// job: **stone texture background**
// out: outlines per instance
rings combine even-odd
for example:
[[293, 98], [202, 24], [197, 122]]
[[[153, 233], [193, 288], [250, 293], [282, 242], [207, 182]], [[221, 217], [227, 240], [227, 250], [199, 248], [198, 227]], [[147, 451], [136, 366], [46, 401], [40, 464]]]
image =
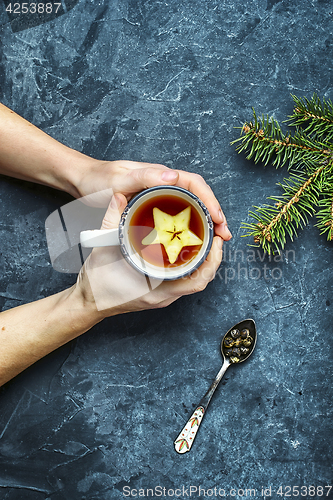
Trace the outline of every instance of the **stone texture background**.
[[[0, 500], [111, 500], [124, 498], [125, 485], [142, 492], [159, 485], [171, 491], [192, 485], [203, 488], [256, 488], [259, 497], [262, 489], [271, 486], [276, 499], [279, 485], [332, 485], [332, 315], [333, 299], [332, 244], [320, 237], [313, 221], [288, 248], [281, 260], [270, 259], [250, 249], [240, 227], [252, 205], [264, 203], [267, 196], [280, 193], [276, 185], [287, 173], [249, 162], [229, 144], [240, 134], [235, 128], [252, 117], [252, 107], [281, 121], [292, 112], [291, 94], [310, 97], [313, 93], [332, 98], [333, 6], [329, 0], [245, 0], [241, 2], [228, 0], [109, 0], [63, 1], [61, 14], [51, 21], [8, 18], [5, 9], [9, 2], [0, 3], [0, 93], [2, 102], [60, 141], [96, 158], [147, 161], [200, 173], [213, 188], [226, 213], [234, 238], [225, 247], [224, 261], [214, 281], [199, 295], [184, 297], [166, 309], [125, 315], [106, 320], [89, 332], [40, 361], [0, 389]], [[56, 272], [50, 264], [45, 235], [45, 219], [57, 208], [72, 200], [64, 193], [3, 177], [0, 182], [0, 305], [3, 310], [52, 294], [74, 283], [75, 275]], [[221, 366], [220, 341], [226, 330], [245, 317], [255, 318], [259, 341], [251, 360], [239, 367], [231, 367], [216, 392], [191, 452], [178, 457], [172, 443]], [[234, 498], [242, 498], [241, 490]]]

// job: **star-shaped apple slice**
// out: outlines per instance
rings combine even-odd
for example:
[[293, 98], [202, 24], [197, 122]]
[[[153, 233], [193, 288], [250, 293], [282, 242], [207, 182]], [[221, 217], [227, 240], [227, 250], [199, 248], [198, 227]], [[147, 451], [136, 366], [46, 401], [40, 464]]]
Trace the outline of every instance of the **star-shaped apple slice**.
[[143, 246], [144, 245], [162, 244], [164, 247], [171, 265], [176, 261], [183, 247], [190, 246], [199, 245], [203, 243], [201, 239], [189, 229], [191, 213], [191, 208], [190, 206], [185, 209], [174, 216], [168, 214], [155, 207], [153, 208], [154, 228], [142, 241]]

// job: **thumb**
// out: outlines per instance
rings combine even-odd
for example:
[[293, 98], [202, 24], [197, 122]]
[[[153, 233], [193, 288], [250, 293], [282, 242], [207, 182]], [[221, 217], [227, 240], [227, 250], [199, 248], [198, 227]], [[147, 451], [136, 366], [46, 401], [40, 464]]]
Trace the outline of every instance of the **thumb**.
[[110, 229], [117, 228], [119, 224], [121, 214], [125, 208], [127, 204], [127, 200], [125, 196], [120, 193], [115, 193], [112, 197], [109, 205], [102, 222], [101, 229]]

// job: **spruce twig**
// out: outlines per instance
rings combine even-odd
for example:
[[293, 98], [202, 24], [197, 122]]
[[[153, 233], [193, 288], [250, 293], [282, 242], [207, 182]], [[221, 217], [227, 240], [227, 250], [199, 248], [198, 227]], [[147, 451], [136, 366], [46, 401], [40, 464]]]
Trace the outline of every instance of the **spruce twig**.
[[298, 127], [301, 126], [306, 134], [317, 137], [319, 141], [324, 138], [326, 142], [331, 142], [333, 138], [333, 104], [330, 100], [326, 101], [323, 97], [322, 103], [316, 94], [314, 94], [311, 100], [306, 98], [302, 99], [292, 95], [295, 105], [294, 111], [287, 121], [291, 125]]
[[318, 222], [316, 225], [320, 230], [320, 234], [324, 234], [327, 233], [327, 240], [333, 241], [333, 178], [331, 177], [329, 181], [325, 185], [322, 191], [322, 196], [318, 204], [319, 209], [316, 215], [317, 215]]
[[[261, 162], [265, 165], [272, 163], [276, 168], [286, 166], [291, 172], [290, 177], [279, 183], [283, 191], [283, 195], [279, 197], [268, 197], [274, 204], [266, 204], [261, 207], [254, 207], [256, 211], [251, 211], [250, 215], [255, 222], [243, 223], [242, 227], [248, 230], [246, 236], [253, 236], [255, 246], [260, 246], [269, 254], [281, 251], [285, 246], [288, 237], [292, 240], [307, 223], [312, 216], [316, 213], [318, 221], [317, 225], [322, 233], [327, 233], [327, 239], [333, 240], [333, 145], [330, 141], [333, 137], [333, 105], [331, 101], [320, 101], [315, 93], [312, 98], [303, 100], [293, 96], [295, 104], [294, 114], [288, 119], [296, 129], [294, 135], [289, 132], [285, 134], [276, 120], [267, 116], [259, 118], [253, 109], [253, 121], [245, 123], [241, 128], [241, 137], [231, 144], [236, 144], [238, 152], [246, 152], [248, 159], [253, 159], [255, 163]], [[299, 126], [306, 124], [305, 131]]]
[[251, 230], [246, 236], [253, 236], [255, 244], [258, 244], [269, 254], [284, 248], [287, 235], [292, 241], [294, 236], [297, 236], [297, 229], [305, 226], [308, 222], [308, 218], [314, 214], [318, 202], [319, 190], [318, 181], [324, 167], [320, 167], [309, 177], [293, 174], [287, 179], [285, 179], [285, 184], [279, 184], [284, 190], [284, 195], [281, 197], [268, 197], [276, 203], [273, 205], [265, 205], [262, 207], [256, 207], [256, 212], [249, 212], [259, 223], [253, 224], [248, 224], [244, 223], [242, 227]]
[[254, 163], [262, 162], [265, 166], [271, 162], [276, 167], [282, 167], [287, 164], [289, 169], [302, 165], [315, 168], [330, 157], [332, 151], [328, 149], [326, 145], [312, 140], [310, 136], [307, 136], [298, 129], [293, 137], [289, 134], [284, 134], [278, 122], [272, 118], [266, 117], [257, 118], [255, 110], [253, 110], [254, 121], [245, 123], [241, 129], [242, 136], [231, 143], [234, 144], [241, 141], [236, 150], [240, 152], [244, 151], [248, 152], [247, 159], [254, 159]]

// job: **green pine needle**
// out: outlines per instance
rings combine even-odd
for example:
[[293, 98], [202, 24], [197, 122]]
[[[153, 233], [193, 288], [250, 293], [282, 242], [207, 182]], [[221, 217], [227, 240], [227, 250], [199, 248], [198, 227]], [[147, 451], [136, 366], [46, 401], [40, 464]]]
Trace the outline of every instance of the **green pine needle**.
[[323, 97], [322, 103], [316, 94], [313, 94], [313, 96], [310, 100], [306, 98], [302, 99], [292, 95], [295, 104], [294, 113], [289, 118], [288, 122], [292, 125], [297, 127], [301, 126], [306, 134], [316, 137], [319, 140], [323, 139], [327, 142], [331, 142], [333, 138], [333, 104], [330, 100], [326, 101]]
[[327, 240], [332, 242], [333, 238], [333, 176], [327, 179], [326, 179], [322, 190], [322, 194], [321, 198], [318, 203], [318, 207], [317, 218], [318, 222], [316, 225], [320, 230], [320, 234], [324, 234], [327, 233]]
[[288, 240], [292, 240], [308, 224], [309, 218], [316, 214], [318, 221], [317, 225], [321, 233], [327, 233], [327, 240], [333, 240], [333, 143], [333, 103], [325, 100], [321, 101], [314, 93], [311, 99], [293, 97], [295, 105], [294, 112], [289, 121], [296, 129], [294, 135], [289, 132], [285, 134], [276, 120], [267, 116], [258, 117], [253, 109], [253, 121], [245, 123], [241, 129], [241, 137], [233, 142], [238, 152], [245, 152], [247, 159], [253, 159], [255, 163], [261, 162], [265, 165], [271, 163], [277, 168], [286, 166], [291, 172], [289, 177], [279, 184], [283, 192], [281, 196], [267, 198], [275, 204], [266, 204], [261, 207], [252, 207], [256, 210], [249, 213], [254, 222], [241, 224], [247, 231], [246, 236], [252, 236], [256, 246], [260, 246], [269, 254], [282, 251]]

